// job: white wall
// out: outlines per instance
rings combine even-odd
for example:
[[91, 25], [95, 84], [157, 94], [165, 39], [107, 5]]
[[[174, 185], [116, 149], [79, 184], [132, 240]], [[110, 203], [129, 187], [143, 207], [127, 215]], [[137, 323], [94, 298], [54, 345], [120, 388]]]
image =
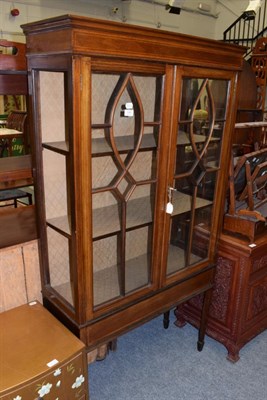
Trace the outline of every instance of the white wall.
[[215, 29], [214, 38], [217, 39], [223, 39], [223, 32], [238, 18], [247, 7], [250, 1], [240, 0], [217, 0], [217, 12], [219, 16], [217, 20]]
[[[233, 22], [248, 5], [249, 0], [205, 0], [201, 3], [210, 4], [212, 16], [200, 14], [197, 7], [200, 2], [199, 0], [184, 0], [182, 7], [183, 8], [180, 15], [169, 14], [163, 6], [139, 0], [129, 0], [125, 1], [117, 0], [19, 0], [14, 2], [9, 0], [0, 0], [0, 34], [2, 39], [5, 39], [24, 42], [24, 37], [20, 25], [42, 19], [69, 13], [70, 14], [82, 15], [129, 23], [161, 29], [176, 31], [182, 33], [218, 39], [222, 39], [224, 30]], [[18, 8], [20, 12], [19, 16], [13, 18], [10, 14], [11, 8]], [[113, 11], [114, 7], [119, 9], [115, 14]]]

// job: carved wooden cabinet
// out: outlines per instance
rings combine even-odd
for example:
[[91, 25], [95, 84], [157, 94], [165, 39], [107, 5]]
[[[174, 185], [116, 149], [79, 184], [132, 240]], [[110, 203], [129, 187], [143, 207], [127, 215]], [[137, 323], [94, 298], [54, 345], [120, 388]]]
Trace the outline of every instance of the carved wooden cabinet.
[[86, 357], [84, 344], [78, 339], [40, 304], [35, 301], [4, 312], [0, 314], [1, 331], [0, 336], [0, 400], [27, 399], [48, 399], [88, 400], [88, 381]]
[[[235, 108], [238, 76], [242, 66], [243, 49], [215, 41], [111, 22], [68, 15], [25, 25], [23, 29], [26, 36], [30, 94], [32, 107], [34, 138], [34, 160], [38, 185], [36, 192], [44, 304], [92, 349], [108, 341], [197, 294], [210, 291], [213, 281], [217, 234], [221, 225], [225, 184], [227, 178], [231, 131], [235, 118]], [[207, 240], [199, 240], [204, 230]]]
[[[219, 243], [217, 268], [214, 287], [207, 325], [207, 334], [225, 345], [228, 351], [227, 358], [231, 361], [235, 362], [239, 360], [239, 350], [249, 341], [258, 334], [267, 328], [267, 254], [266, 250], [267, 236], [266, 234], [258, 238], [251, 244], [247, 241], [242, 240], [225, 235], [221, 235]], [[183, 305], [178, 307], [176, 311], [176, 315], [178, 320], [178, 325], [182, 325], [187, 321], [199, 327], [202, 299], [198, 296]]]

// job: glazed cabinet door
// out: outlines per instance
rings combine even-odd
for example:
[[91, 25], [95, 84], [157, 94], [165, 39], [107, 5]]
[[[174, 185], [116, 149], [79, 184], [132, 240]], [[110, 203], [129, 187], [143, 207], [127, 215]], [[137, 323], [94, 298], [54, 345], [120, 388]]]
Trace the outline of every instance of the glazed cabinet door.
[[161, 121], [161, 105], [163, 86], [163, 79], [161, 75], [133, 72], [130, 67], [120, 72], [116, 73], [92, 71], [92, 119], [91, 123], [92, 145], [92, 231], [93, 299], [93, 310], [104, 308], [112, 302], [118, 305], [129, 301], [154, 288], [153, 271], [153, 240], [155, 228], [155, 211], [158, 186], [158, 150], [160, 141]]
[[77, 145], [74, 139], [74, 131], [73, 104], [77, 103], [77, 99], [71, 98], [73, 79], [80, 69], [75, 58], [59, 57], [54, 57], [48, 68], [45, 64], [45, 60], [37, 60], [31, 72], [31, 78], [33, 83], [32, 106], [34, 115], [35, 133], [34, 143], [36, 155], [35, 160], [37, 188], [36, 195], [38, 207], [38, 226], [40, 238], [40, 257], [43, 295], [44, 299], [48, 298], [57, 304], [75, 319], [81, 319], [80, 300], [78, 294], [78, 278], [80, 271], [77, 267], [79, 255], [79, 240], [77, 240], [77, 232], [75, 207], [77, 203], [75, 198], [76, 186], [74, 175], [74, 153]]
[[166, 272], [163, 278], [163, 282], [170, 282], [213, 263], [214, 249], [217, 229], [223, 207], [225, 174], [229, 171], [222, 170], [222, 158], [226, 167], [228, 165], [230, 118], [226, 119], [231, 107], [229, 100], [231, 91], [235, 88], [233, 74], [198, 69], [184, 68], [176, 72], [175, 87], [177, 95], [174, 104], [174, 109], [177, 113], [176, 124], [173, 129], [171, 141], [170, 166], [167, 191], [166, 210], [167, 219], [166, 228], [167, 253], [164, 257], [167, 261]]
[[154, 290], [157, 284], [153, 264], [156, 207], [159, 169], [158, 152], [160, 144], [162, 121], [162, 103], [164, 80], [164, 67], [154, 68], [154, 72], [146, 72], [144, 68], [118, 63], [118, 72], [111, 72], [111, 68], [92, 68], [92, 61], [84, 57], [73, 57], [71, 67], [69, 60], [61, 62], [54, 71], [50, 61], [50, 70], [41, 67], [34, 71], [35, 87], [35, 111], [38, 123], [36, 129], [39, 133], [36, 144], [39, 156], [36, 161], [40, 188], [39, 193], [39, 203], [41, 247], [41, 258], [43, 275], [44, 297], [70, 314], [76, 321], [85, 322], [107, 311], [112, 307], [118, 307]]

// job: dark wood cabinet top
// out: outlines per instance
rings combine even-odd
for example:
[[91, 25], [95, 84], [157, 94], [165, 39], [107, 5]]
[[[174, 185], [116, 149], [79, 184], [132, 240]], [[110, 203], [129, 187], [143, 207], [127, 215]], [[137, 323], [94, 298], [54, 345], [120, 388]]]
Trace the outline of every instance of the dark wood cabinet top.
[[[72, 15], [64, 15], [57, 17], [22, 25], [23, 30], [27, 37], [27, 53], [29, 58], [34, 54], [57, 53], [58, 55], [68, 53], [90, 55], [105, 57], [122, 57], [126, 60], [139, 60], [196, 66], [215, 67], [226, 70], [241, 70], [243, 61], [240, 57], [245, 51], [244, 47], [228, 44], [215, 40], [133, 25]], [[91, 35], [94, 40], [87, 40]], [[56, 34], [57, 40], [53, 40]]]

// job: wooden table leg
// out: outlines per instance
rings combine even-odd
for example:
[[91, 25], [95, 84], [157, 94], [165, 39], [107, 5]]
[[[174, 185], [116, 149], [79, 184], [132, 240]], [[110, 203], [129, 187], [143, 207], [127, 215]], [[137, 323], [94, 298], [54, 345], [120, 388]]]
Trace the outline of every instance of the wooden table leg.
[[207, 323], [209, 311], [209, 309], [211, 301], [212, 292], [213, 288], [211, 288], [204, 293], [202, 310], [201, 315], [200, 325], [198, 333], [198, 338], [197, 347], [198, 351], [202, 351], [202, 350], [204, 346], [204, 341]]

